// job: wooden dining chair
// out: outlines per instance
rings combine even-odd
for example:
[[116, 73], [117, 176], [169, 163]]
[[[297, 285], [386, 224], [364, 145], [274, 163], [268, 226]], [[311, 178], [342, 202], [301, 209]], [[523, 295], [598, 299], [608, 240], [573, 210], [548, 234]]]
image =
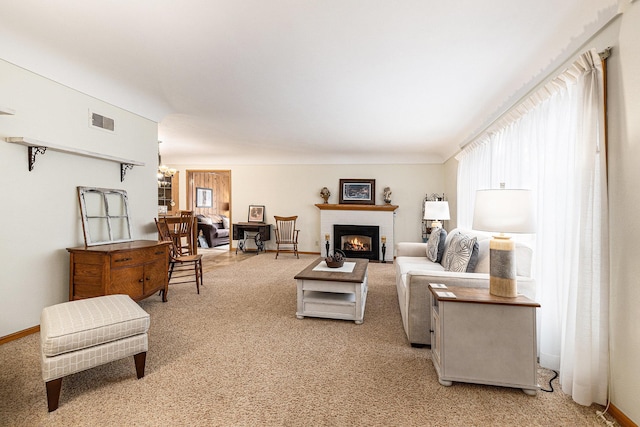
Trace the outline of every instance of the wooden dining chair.
[[177, 246], [177, 250], [180, 255], [194, 255], [193, 227], [194, 217], [193, 211], [180, 211], [180, 222], [176, 225], [175, 232], [173, 236]]
[[[287, 252], [291, 252], [295, 254], [297, 258], [299, 258], [298, 249], [298, 236], [299, 230], [296, 229], [296, 221], [299, 216], [292, 216], [286, 217], [278, 216], [274, 216], [276, 223], [275, 230], [275, 234], [277, 249], [275, 258], [277, 258], [280, 251]], [[281, 249], [281, 247], [289, 247], [289, 249]]]
[[[180, 255], [176, 248], [167, 223], [162, 221], [155, 220], [156, 226], [158, 230], [160, 241], [168, 242], [170, 246], [170, 253], [168, 279], [170, 285], [174, 272], [181, 273], [174, 278], [180, 279], [195, 276], [196, 289], [198, 294], [200, 293], [200, 286], [203, 285], [202, 258], [202, 254], [190, 255]], [[193, 280], [181, 280], [172, 284], [189, 283]]]

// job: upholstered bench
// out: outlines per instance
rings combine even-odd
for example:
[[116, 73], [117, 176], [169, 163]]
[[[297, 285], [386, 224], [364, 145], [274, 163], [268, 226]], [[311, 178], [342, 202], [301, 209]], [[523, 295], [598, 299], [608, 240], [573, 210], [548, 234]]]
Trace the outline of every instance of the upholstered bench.
[[44, 308], [41, 315], [40, 335], [41, 341], [41, 361], [42, 375], [46, 385], [49, 412], [57, 409], [63, 377], [78, 372], [133, 355], [138, 379], [144, 376], [146, 353], [148, 349], [148, 331], [150, 322], [149, 315], [127, 295], [110, 295], [63, 303]]

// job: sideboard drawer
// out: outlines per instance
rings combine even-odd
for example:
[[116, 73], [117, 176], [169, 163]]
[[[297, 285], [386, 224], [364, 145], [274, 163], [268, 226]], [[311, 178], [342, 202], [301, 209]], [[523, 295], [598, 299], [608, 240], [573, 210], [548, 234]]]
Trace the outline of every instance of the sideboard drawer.
[[135, 251], [118, 252], [111, 255], [111, 268], [118, 268], [137, 265], [154, 261], [165, 256], [163, 248], [147, 248]]

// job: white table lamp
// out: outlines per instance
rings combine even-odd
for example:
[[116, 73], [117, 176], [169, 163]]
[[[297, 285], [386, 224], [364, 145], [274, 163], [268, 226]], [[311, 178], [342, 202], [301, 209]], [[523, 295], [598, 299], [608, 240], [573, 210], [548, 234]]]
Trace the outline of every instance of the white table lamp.
[[431, 224], [431, 228], [442, 228], [441, 220], [450, 220], [449, 206], [447, 201], [425, 201], [424, 210], [424, 220], [434, 220]]
[[503, 189], [478, 190], [476, 196], [473, 220], [473, 229], [500, 233], [500, 235], [494, 235], [490, 243], [490, 293], [497, 296], [508, 297], [517, 297], [515, 246], [514, 240], [502, 233], [534, 233], [536, 226], [534, 202], [531, 190], [515, 189]]

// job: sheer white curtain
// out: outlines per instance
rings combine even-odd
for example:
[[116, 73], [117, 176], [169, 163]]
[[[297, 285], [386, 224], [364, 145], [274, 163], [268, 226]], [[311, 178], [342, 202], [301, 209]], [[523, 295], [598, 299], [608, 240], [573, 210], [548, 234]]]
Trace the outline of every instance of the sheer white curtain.
[[537, 300], [541, 305], [539, 312], [539, 339], [540, 363], [543, 367], [559, 370], [562, 389], [580, 404], [606, 403], [608, 378], [609, 280], [607, 192], [604, 141], [604, 104], [602, 64], [596, 51], [589, 51], [578, 58], [572, 66], [502, 118], [492, 129], [466, 147], [458, 156], [458, 225], [471, 228], [475, 193], [478, 189], [499, 188], [499, 183], [505, 182], [507, 188], [528, 188], [533, 190], [537, 199], [538, 228], [535, 238], [534, 275], [537, 285]]

